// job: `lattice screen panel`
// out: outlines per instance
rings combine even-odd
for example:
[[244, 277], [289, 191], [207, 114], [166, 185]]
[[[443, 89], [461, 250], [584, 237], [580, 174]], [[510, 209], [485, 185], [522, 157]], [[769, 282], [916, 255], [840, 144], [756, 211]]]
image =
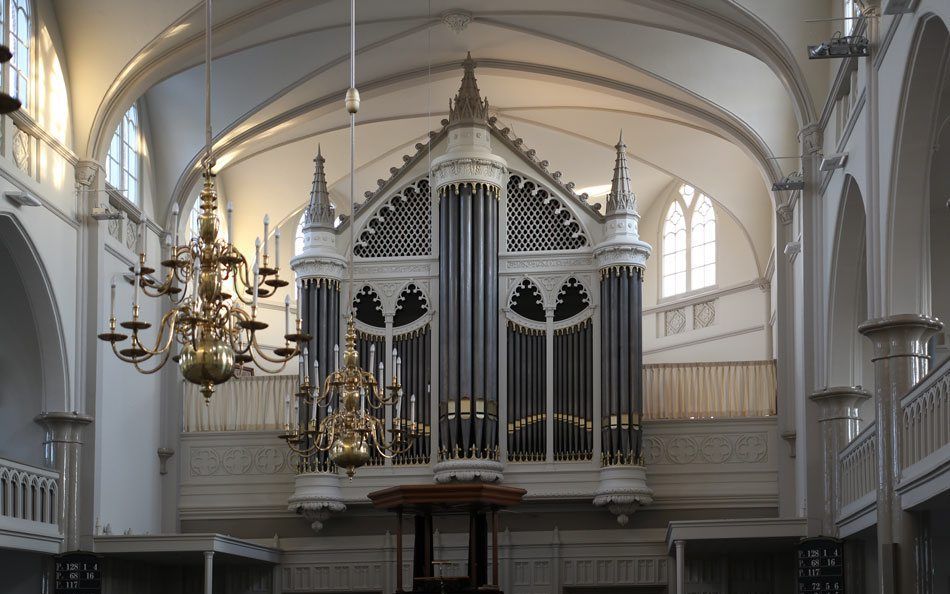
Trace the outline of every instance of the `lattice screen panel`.
[[355, 255], [362, 258], [387, 258], [430, 255], [432, 229], [430, 199], [430, 191], [428, 179], [423, 178], [407, 186], [395, 195], [372, 216], [361, 231], [354, 250]]
[[534, 252], [581, 249], [589, 243], [580, 225], [570, 211], [544, 188], [518, 175], [511, 175], [508, 182], [507, 217], [507, 251], [512, 252]]

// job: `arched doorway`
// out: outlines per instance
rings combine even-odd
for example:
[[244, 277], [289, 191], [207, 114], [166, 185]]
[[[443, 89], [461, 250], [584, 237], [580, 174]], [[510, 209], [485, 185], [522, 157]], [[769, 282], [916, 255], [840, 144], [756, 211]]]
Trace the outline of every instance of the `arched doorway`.
[[44, 461], [43, 449], [44, 429], [33, 420], [41, 411], [62, 410], [66, 399], [68, 386], [64, 343], [58, 312], [51, 288], [41, 262], [27, 234], [16, 218], [10, 214], [0, 213], [0, 278], [5, 279], [0, 285], [0, 365], [0, 445], [0, 456], [40, 467]]
[[[830, 276], [829, 320], [830, 350], [828, 377], [828, 386], [861, 386], [873, 394], [874, 380], [870, 342], [857, 331], [858, 325], [868, 319], [868, 289], [866, 233], [866, 212], [861, 191], [855, 179], [848, 176], [845, 181], [841, 203], [839, 208]], [[861, 408], [862, 425], [874, 420], [873, 401], [869, 399]]]

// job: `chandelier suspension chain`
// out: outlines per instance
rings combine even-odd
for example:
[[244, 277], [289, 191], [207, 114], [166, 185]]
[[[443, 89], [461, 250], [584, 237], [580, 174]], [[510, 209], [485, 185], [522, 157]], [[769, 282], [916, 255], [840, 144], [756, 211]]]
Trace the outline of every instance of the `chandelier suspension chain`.
[[[356, 215], [354, 206], [355, 202], [355, 126], [356, 110], [350, 109], [350, 195], [349, 199], [350, 213], [350, 248], [348, 256], [349, 282], [349, 296], [351, 309], [355, 308], [354, 302], [354, 270], [355, 236]], [[356, 36], [356, 0], [350, 0], [350, 93], [357, 96], [355, 80]]]
[[206, 141], [205, 156], [203, 160], [206, 168], [210, 171], [214, 164], [213, 153], [213, 143], [211, 110], [212, 92], [211, 83], [212, 55], [212, 31], [213, 23], [212, 0], [206, 0], [206, 28], [205, 51], [205, 97]]

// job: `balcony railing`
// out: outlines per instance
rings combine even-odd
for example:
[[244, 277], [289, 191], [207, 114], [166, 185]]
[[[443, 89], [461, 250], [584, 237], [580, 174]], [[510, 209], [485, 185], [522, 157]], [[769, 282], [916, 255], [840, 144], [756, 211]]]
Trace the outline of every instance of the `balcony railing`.
[[844, 449], [840, 453], [838, 457], [840, 472], [840, 490], [841, 504], [843, 510], [875, 490], [877, 467], [876, 442], [876, 424], [871, 423]]
[[950, 359], [930, 374], [901, 401], [902, 410], [901, 445], [902, 468], [907, 468], [921, 461], [950, 443]]
[[[770, 417], [776, 415], [776, 386], [775, 361], [756, 361], [671, 364], [648, 364], [643, 367], [643, 399], [645, 420], [678, 420]], [[220, 386], [208, 406], [194, 385], [185, 385], [183, 425], [184, 432], [218, 431], [256, 431], [282, 429], [284, 397], [297, 391], [296, 375], [279, 375], [237, 379]], [[555, 410], [535, 415], [541, 424], [550, 419], [560, 419], [564, 416]], [[599, 433], [598, 420], [571, 418], [571, 422], [588, 422], [596, 440]], [[578, 459], [589, 459], [589, 444], [585, 456], [574, 456]], [[508, 418], [510, 425], [518, 419]]]
[[58, 552], [61, 539], [59, 527], [59, 476], [57, 472], [0, 458], [0, 531], [3, 535], [4, 547], [50, 553]]

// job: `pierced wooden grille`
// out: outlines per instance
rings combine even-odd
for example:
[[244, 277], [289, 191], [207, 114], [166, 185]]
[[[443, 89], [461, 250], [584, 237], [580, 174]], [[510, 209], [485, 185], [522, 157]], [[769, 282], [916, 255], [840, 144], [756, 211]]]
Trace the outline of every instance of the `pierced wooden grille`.
[[577, 250], [588, 245], [589, 241], [580, 225], [569, 209], [542, 187], [518, 175], [510, 175], [507, 187], [507, 251], [512, 252], [535, 252], [565, 250]]
[[360, 232], [354, 251], [355, 255], [362, 258], [387, 258], [430, 255], [432, 229], [429, 180], [423, 178], [404, 188], [376, 211]]

